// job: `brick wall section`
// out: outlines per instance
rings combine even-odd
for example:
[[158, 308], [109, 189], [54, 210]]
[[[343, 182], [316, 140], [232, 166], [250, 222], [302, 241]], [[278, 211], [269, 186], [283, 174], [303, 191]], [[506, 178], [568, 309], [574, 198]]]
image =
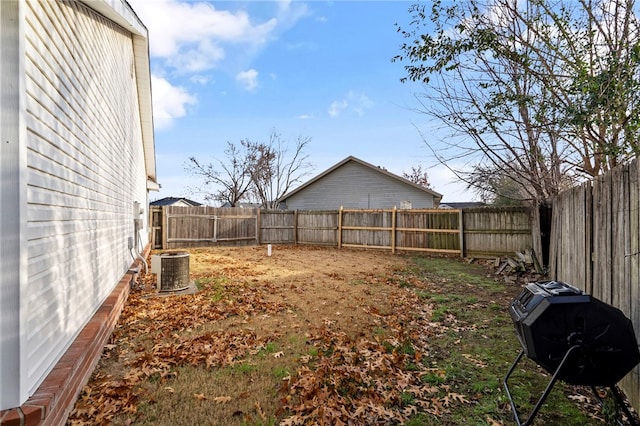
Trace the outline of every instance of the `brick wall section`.
[[[103, 348], [112, 332], [118, 320], [129, 294], [131, 281], [135, 278], [134, 273], [127, 273], [122, 278], [120, 282], [83, 329], [56, 365], [33, 395], [20, 407], [8, 410], [0, 411], [0, 426], [49, 426], [64, 425], [69, 414], [82, 388], [86, 384], [96, 365], [102, 353]], [[148, 255], [148, 248], [144, 255]]]

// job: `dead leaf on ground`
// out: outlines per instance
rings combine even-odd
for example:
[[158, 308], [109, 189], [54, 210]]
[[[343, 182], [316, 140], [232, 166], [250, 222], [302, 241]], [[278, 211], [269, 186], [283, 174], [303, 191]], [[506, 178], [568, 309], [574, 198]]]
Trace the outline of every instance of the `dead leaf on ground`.
[[492, 418], [488, 416], [487, 415], [486, 419], [489, 426], [504, 426], [504, 423], [503, 423]]

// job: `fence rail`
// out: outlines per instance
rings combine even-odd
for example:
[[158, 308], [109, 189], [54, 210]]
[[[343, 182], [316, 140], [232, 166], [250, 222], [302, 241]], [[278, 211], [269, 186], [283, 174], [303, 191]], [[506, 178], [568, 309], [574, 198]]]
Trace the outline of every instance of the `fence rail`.
[[174, 249], [201, 246], [251, 244], [301, 244], [378, 249], [443, 253], [477, 257], [503, 255], [532, 248], [531, 219], [528, 210], [523, 208], [491, 208], [456, 210], [433, 209], [425, 210], [408, 210], [400, 209], [374, 210], [346, 209], [322, 211], [295, 211], [200, 207], [151, 207], [150, 213], [152, 247], [156, 249]]

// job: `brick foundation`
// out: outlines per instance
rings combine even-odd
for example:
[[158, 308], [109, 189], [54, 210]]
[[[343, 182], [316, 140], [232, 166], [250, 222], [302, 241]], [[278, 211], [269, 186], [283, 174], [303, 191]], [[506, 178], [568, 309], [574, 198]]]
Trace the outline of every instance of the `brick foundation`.
[[136, 277], [130, 272], [123, 276], [119, 283], [80, 333], [37, 390], [21, 407], [0, 411], [0, 426], [64, 425], [69, 414], [82, 388], [86, 384], [96, 365], [102, 353], [103, 348], [112, 332], [118, 320], [129, 294], [131, 281]]

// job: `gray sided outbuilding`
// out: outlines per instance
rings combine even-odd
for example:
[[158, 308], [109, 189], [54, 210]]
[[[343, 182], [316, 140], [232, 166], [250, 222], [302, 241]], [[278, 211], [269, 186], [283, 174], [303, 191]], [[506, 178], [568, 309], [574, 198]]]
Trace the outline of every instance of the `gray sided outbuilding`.
[[342, 207], [346, 209], [372, 209], [411, 208], [415, 209], [436, 208], [442, 198], [441, 194], [391, 173], [382, 168], [372, 165], [357, 158], [350, 156], [281, 198], [280, 204], [290, 210], [333, 210]]

